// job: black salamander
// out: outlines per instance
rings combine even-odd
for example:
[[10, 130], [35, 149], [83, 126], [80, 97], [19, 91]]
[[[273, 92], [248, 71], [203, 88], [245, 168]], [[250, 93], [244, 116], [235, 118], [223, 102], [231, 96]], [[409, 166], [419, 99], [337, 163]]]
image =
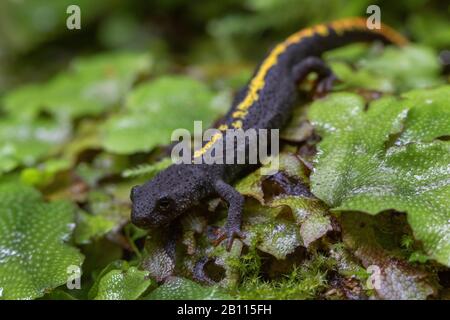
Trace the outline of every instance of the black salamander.
[[[228, 129], [278, 129], [283, 127], [289, 118], [297, 97], [299, 83], [311, 73], [317, 73], [317, 91], [324, 92], [330, 90], [335, 77], [330, 69], [320, 57], [325, 52], [355, 42], [381, 41], [388, 44], [403, 45], [407, 43], [406, 39], [392, 29], [384, 25], [379, 29], [368, 30], [365, 18], [348, 18], [304, 29], [292, 35], [274, 47], [258, 67], [254, 75], [245, 88], [238, 93], [229, 112], [218, 127], [221, 133], [216, 133], [200, 150], [196, 151], [193, 157], [199, 157], [206, 153], [217, 140], [224, 138]], [[143, 185], [134, 187], [131, 192], [132, 208], [131, 220], [136, 226], [144, 228], [156, 228], [168, 226], [171, 222], [202, 200], [216, 196], [222, 198], [228, 205], [228, 218], [225, 226], [219, 233], [216, 244], [227, 239], [226, 248], [230, 249], [235, 238], [244, 238], [241, 229], [241, 216], [245, 198], [230, 185], [249, 168], [250, 164], [202, 164], [173, 164]]]

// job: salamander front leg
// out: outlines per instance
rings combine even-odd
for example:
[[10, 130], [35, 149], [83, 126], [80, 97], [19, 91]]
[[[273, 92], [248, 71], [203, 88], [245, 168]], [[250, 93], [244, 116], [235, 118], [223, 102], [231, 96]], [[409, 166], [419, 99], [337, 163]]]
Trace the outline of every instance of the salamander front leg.
[[228, 203], [228, 214], [227, 221], [223, 229], [221, 229], [217, 238], [214, 242], [214, 246], [220, 244], [223, 240], [227, 239], [226, 247], [229, 252], [231, 248], [235, 238], [245, 239], [245, 235], [241, 232], [242, 214], [244, 202], [244, 197], [230, 185], [219, 179], [214, 185], [215, 190], [220, 197]]
[[333, 85], [337, 78], [328, 65], [321, 59], [315, 56], [311, 56], [303, 60], [293, 67], [292, 72], [293, 77], [295, 82], [299, 83], [304, 80], [311, 72], [317, 73], [318, 79], [315, 88], [315, 93], [320, 96], [324, 95], [331, 90]]

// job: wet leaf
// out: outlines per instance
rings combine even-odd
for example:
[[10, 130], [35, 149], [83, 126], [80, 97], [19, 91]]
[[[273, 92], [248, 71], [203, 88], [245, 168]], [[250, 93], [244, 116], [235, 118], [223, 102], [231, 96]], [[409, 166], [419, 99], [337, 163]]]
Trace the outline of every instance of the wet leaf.
[[235, 187], [237, 191], [246, 196], [250, 196], [256, 199], [261, 203], [264, 203], [264, 194], [262, 188], [262, 177], [260, 173], [260, 169], [259, 169], [245, 177], [237, 183]]
[[412, 103], [413, 107], [409, 112], [405, 123], [405, 127], [398, 140], [398, 143], [404, 145], [416, 141], [431, 142], [436, 139], [444, 139], [450, 135], [450, 86], [444, 86], [433, 90], [414, 90], [403, 94], [402, 96]]
[[436, 293], [437, 289], [432, 283], [430, 275], [426, 272], [417, 267], [411, 265], [392, 250], [387, 249], [383, 246], [383, 242], [387, 243], [391, 246], [396, 243], [391, 239], [401, 232], [401, 224], [387, 215], [381, 215], [374, 217], [360, 213], [347, 213], [342, 215], [340, 221], [342, 225], [344, 242], [355, 254], [362, 262], [370, 274], [371, 289], [374, 289], [379, 297], [383, 299], [398, 300], [425, 299], [430, 295]]
[[[244, 223], [244, 229], [248, 223], [250, 231], [248, 242], [249, 244], [256, 235], [262, 235], [262, 242], [257, 246], [260, 250], [272, 254], [281, 259], [301, 244], [307, 247], [314, 241], [320, 238], [332, 229], [330, 220], [327, 215], [327, 208], [317, 199], [308, 194], [307, 180], [304, 165], [295, 154], [287, 153], [281, 153], [279, 159], [279, 172], [289, 179], [283, 179], [279, 183], [282, 190], [280, 194], [266, 201], [263, 186], [264, 181], [269, 181], [273, 178], [273, 183], [277, 184], [277, 176], [262, 176], [260, 168], [237, 183], [236, 188], [240, 193], [254, 198], [267, 207], [260, 207], [250, 204], [249, 214]], [[283, 207], [287, 207], [292, 211], [293, 221], [276, 218]], [[302, 185], [300, 192], [297, 184]]]
[[93, 187], [97, 187], [101, 179], [117, 175], [126, 167], [128, 166], [128, 159], [122, 156], [118, 155], [114, 155], [103, 152], [99, 154], [90, 162], [82, 162], [78, 165], [76, 169], [77, 173], [88, 185]]
[[335, 88], [339, 90], [347, 89], [352, 88], [361, 88], [385, 92], [395, 92], [395, 85], [392, 80], [385, 76], [378, 76], [374, 74], [368, 70], [363, 68], [359, 68], [355, 70], [352, 66], [342, 62], [333, 62], [329, 64], [336, 75], [343, 83], [341, 84], [337, 84]]
[[152, 300], [220, 300], [231, 299], [231, 297], [225, 293], [219, 288], [214, 286], [212, 287], [204, 287], [188, 279], [176, 277], [172, 277], [167, 279], [165, 283], [149, 294], [145, 299]]
[[327, 207], [322, 202], [317, 199], [294, 196], [282, 196], [274, 199], [269, 205], [273, 207], [288, 206], [291, 210], [295, 218], [297, 224], [300, 225], [300, 233], [304, 246], [308, 248], [311, 243], [325, 235], [329, 231], [333, 230], [329, 216], [327, 214]]
[[[260, 168], [242, 179], [237, 183], [235, 187], [241, 194], [255, 198], [261, 203], [265, 203], [263, 188], [263, 183], [264, 181], [272, 178], [274, 176], [268, 175], [264, 175]], [[279, 172], [286, 176], [296, 180], [303, 185], [307, 185], [308, 180], [305, 173], [305, 166], [295, 154], [285, 152], [279, 155]], [[262, 168], [266, 168], [270, 167], [270, 164], [263, 166]], [[289, 190], [285, 190], [286, 193]]]
[[54, 151], [58, 145], [60, 145], [68, 139], [71, 130], [69, 125], [62, 120], [59, 124], [55, 121], [41, 119], [24, 121], [20, 119], [11, 117], [3, 117], [0, 121], [0, 173], [11, 171], [20, 165], [34, 165], [40, 159]]
[[166, 76], [139, 86], [128, 95], [126, 102], [126, 110], [122, 113], [110, 118], [103, 128], [103, 146], [108, 150], [115, 153], [128, 154], [141, 151], [149, 151], [156, 146], [170, 143], [172, 132], [176, 129], [186, 129], [192, 132], [194, 121], [203, 121], [203, 129], [208, 128], [220, 112], [212, 104], [213, 94], [208, 87], [200, 82], [184, 76]]
[[[152, 283], [152, 282], [148, 277], [148, 272], [139, 270], [135, 267], [130, 266], [125, 262], [121, 264], [113, 263], [104, 270], [95, 284], [89, 293], [90, 296], [94, 296], [94, 300], [136, 300], [143, 294]], [[113, 267], [121, 267], [118, 269]]]
[[129, 208], [128, 203], [123, 203], [117, 196], [114, 198], [111, 193], [106, 190], [92, 190], [88, 195], [89, 205], [89, 209], [92, 214], [96, 215], [100, 215], [118, 224], [121, 222], [127, 221], [129, 217]]
[[47, 83], [26, 85], [11, 92], [4, 98], [4, 107], [9, 113], [21, 118], [33, 118], [44, 111], [63, 119], [88, 115], [96, 115], [104, 111], [120, 101], [130, 88], [139, 75], [150, 70], [151, 62], [150, 58], [147, 54], [129, 53], [109, 53], [76, 60], [72, 64], [70, 71], [60, 73]]
[[91, 191], [88, 195], [87, 199], [89, 203], [88, 209], [90, 213], [84, 212], [80, 212], [77, 221], [77, 226], [75, 230], [74, 236], [76, 244], [86, 244], [103, 236], [114, 229], [118, 230], [124, 224], [129, 220], [129, 206], [126, 204], [119, 201], [119, 199], [115, 199], [106, 192], [98, 190], [99, 191]]
[[77, 300], [77, 298], [64, 291], [60, 289], [56, 289], [51, 292], [43, 297], [42, 299], [45, 300]]
[[243, 226], [242, 229], [247, 238], [243, 241], [248, 245], [254, 243], [259, 250], [270, 254], [279, 259], [284, 259], [289, 254], [293, 252], [296, 248], [302, 244], [299, 228], [296, 223], [278, 216], [281, 210], [280, 208], [269, 208], [263, 207], [258, 204], [251, 206], [247, 206], [244, 212]]
[[104, 235], [112, 229], [113, 229], [115, 225], [113, 221], [111, 221], [100, 215], [92, 215], [85, 212], [79, 212], [78, 217], [77, 226], [74, 233], [74, 239], [77, 244], [86, 244], [91, 242], [91, 240], [96, 239]]
[[69, 202], [57, 202], [45, 203], [39, 193], [30, 187], [9, 183], [0, 185], [0, 297], [4, 299], [31, 299], [39, 297], [56, 287], [65, 283], [68, 279], [68, 266], [80, 266], [83, 260], [82, 255], [74, 248], [64, 243], [70, 238], [74, 225], [74, 208]]
[[[319, 152], [315, 161], [315, 168], [311, 178], [312, 192], [335, 210], [344, 211], [361, 211], [373, 214], [390, 209], [406, 212], [415, 237], [423, 243], [426, 253], [444, 265], [450, 266], [450, 202], [450, 145], [448, 141], [435, 140], [442, 135], [449, 135], [450, 127], [444, 125], [448, 121], [449, 97], [450, 88], [445, 86], [434, 90], [417, 91], [403, 95], [403, 99], [385, 98], [371, 103], [366, 112], [364, 102], [359, 96], [352, 94], [335, 94], [316, 102], [311, 106], [310, 115], [318, 133], [324, 139], [318, 144]], [[428, 127], [431, 120], [433, 125]]]
[[361, 61], [362, 69], [367, 70], [373, 74], [385, 77], [391, 80], [398, 92], [410, 89], [430, 87], [442, 83], [439, 77], [440, 67], [436, 52], [429, 48], [415, 45], [411, 45], [401, 48], [389, 47], [385, 48], [382, 54], [378, 57]]
[[363, 56], [359, 54], [349, 59], [350, 61], [355, 63], [354, 67], [341, 61], [346, 59], [339, 54], [327, 53], [331, 60], [330, 64], [334, 72], [343, 83], [335, 85], [337, 89], [360, 88], [385, 92], [399, 92], [412, 89], [429, 87], [443, 83], [439, 77], [440, 69], [439, 61], [435, 52], [431, 49], [426, 47], [415, 45], [410, 45], [402, 48], [392, 47], [385, 47], [381, 52], [374, 50], [366, 52]]

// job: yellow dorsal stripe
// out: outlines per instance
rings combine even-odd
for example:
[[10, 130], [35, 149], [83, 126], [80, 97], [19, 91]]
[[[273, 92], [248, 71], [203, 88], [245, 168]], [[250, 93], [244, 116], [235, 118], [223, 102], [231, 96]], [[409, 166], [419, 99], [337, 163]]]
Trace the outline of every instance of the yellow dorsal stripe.
[[[235, 120], [231, 125], [235, 128], [242, 128], [242, 121], [248, 113], [248, 109], [258, 100], [260, 91], [264, 88], [266, 76], [271, 68], [277, 64], [279, 56], [286, 51], [288, 47], [299, 42], [303, 39], [314, 35], [327, 36], [330, 28], [340, 35], [348, 31], [357, 30], [363, 30], [380, 34], [393, 43], [400, 46], [407, 44], [408, 41], [400, 34], [391, 28], [383, 24], [380, 29], [368, 29], [365, 18], [359, 17], [339, 20], [326, 24], [320, 24], [313, 27], [307, 28], [295, 33], [279, 44], [272, 50], [264, 61], [251, 81], [245, 97], [238, 105], [232, 116]], [[194, 153], [194, 157], [198, 157], [204, 154], [212, 145], [216, 141], [223, 135], [217, 134], [202, 148]]]
[[381, 24], [380, 29], [367, 29], [367, 22], [366, 18], [358, 17], [353, 18], [349, 18], [335, 21], [330, 23], [329, 25], [336, 33], [341, 34], [351, 30], [365, 30], [369, 32], [380, 34], [394, 44], [399, 46], [403, 46], [407, 44], [408, 40], [399, 33], [390, 27], [384, 24]]
[[303, 39], [318, 34], [322, 36], [326, 36], [329, 34], [328, 25], [338, 33], [340, 33], [351, 30], [363, 29], [384, 35], [388, 39], [394, 43], [400, 45], [407, 43], [407, 40], [402, 36], [386, 25], [382, 25], [380, 29], [368, 30], [366, 24], [366, 19], [362, 18], [350, 18], [348, 19], [338, 20], [329, 24], [321, 24], [311, 28], [304, 29], [292, 35], [283, 42], [277, 45], [263, 62], [256, 75], [250, 83], [247, 95], [241, 103], [237, 106], [237, 110], [245, 113], [259, 98], [259, 93], [265, 85], [265, 78], [270, 69], [276, 64], [280, 55], [291, 45], [299, 42]]

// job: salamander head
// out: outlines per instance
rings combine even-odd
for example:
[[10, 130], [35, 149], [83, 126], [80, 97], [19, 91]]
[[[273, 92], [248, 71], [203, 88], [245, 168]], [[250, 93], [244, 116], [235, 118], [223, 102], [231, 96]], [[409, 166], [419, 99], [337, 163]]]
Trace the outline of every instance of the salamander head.
[[202, 184], [201, 175], [194, 175], [191, 169], [186, 165], [172, 165], [160, 173], [151, 180], [142, 185], [133, 187], [130, 196], [132, 203], [131, 222], [142, 229], [151, 228], [169, 225], [172, 221], [196, 203], [199, 199], [199, 188]]

